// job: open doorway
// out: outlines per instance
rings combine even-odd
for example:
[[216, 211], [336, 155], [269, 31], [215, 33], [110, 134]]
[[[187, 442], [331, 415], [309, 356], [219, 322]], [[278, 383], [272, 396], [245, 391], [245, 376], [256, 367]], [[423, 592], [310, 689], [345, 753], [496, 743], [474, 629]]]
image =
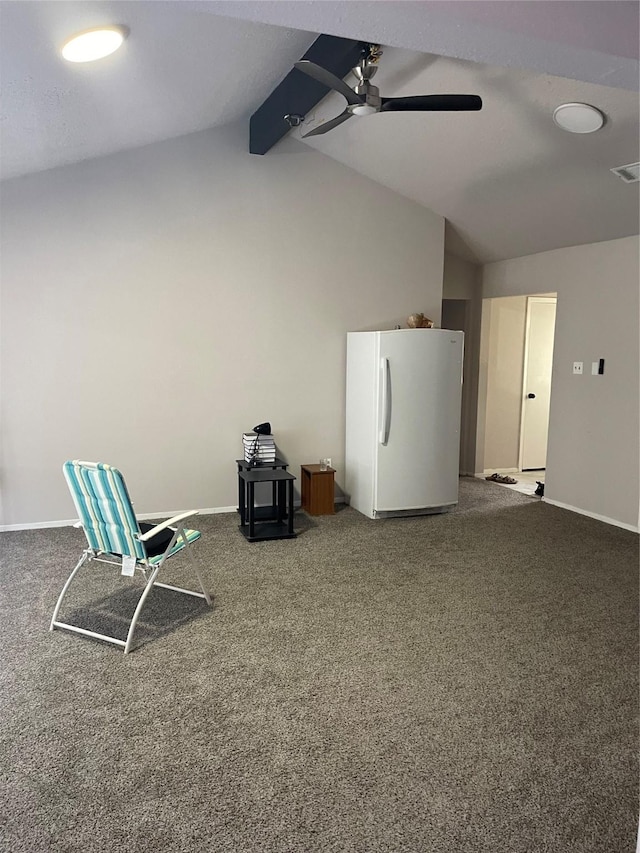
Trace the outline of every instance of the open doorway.
[[479, 401], [477, 443], [477, 459], [481, 464], [481, 469], [475, 476], [495, 477], [497, 482], [515, 490], [530, 494], [540, 493], [539, 483], [545, 484], [549, 407], [555, 326], [556, 294], [546, 293], [527, 296], [493, 298], [483, 300], [480, 352]]

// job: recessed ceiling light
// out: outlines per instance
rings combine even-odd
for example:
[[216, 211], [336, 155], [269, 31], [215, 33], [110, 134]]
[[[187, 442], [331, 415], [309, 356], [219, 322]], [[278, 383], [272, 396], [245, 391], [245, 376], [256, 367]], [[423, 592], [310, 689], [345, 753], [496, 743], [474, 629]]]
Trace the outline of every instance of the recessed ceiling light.
[[574, 133], [590, 133], [599, 130], [604, 124], [604, 114], [599, 110], [591, 105], [579, 103], [569, 103], [560, 105], [556, 108], [553, 114], [553, 120], [558, 126], [567, 131]]
[[76, 35], [67, 41], [62, 48], [62, 55], [67, 61], [80, 63], [93, 61], [104, 57], [116, 51], [122, 44], [128, 32], [125, 27], [115, 26], [110, 26], [90, 29]]

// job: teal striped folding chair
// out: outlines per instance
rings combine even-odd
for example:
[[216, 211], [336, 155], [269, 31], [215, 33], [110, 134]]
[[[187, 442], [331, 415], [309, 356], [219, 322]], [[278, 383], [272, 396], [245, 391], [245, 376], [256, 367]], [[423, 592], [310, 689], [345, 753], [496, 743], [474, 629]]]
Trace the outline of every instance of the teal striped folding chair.
[[[66, 582], [57, 601], [49, 629], [61, 628], [122, 646], [126, 655], [130, 650], [138, 617], [151, 590], [155, 586], [205, 599], [208, 605], [212, 603], [189, 547], [201, 536], [199, 531], [186, 528], [183, 523], [185, 519], [197, 514], [197, 511], [185, 512], [154, 526], [137, 520], [122, 474], [108, 464], [77, 461], [66, 461], [62, 468], [80, 520], [76, 525], [84, 530], [88, 545]], [[75, 576], [84, 564], [93, 561], [119, 566], [122, 574], [132, 576], [139, 570], [146, 582], [129, 625], [126, 641], [57, 620], [65, 596]], [[157, 578], [166, 560], [181, 552], [186, 552], [202, 591], [198, 592], [158, 582]]]

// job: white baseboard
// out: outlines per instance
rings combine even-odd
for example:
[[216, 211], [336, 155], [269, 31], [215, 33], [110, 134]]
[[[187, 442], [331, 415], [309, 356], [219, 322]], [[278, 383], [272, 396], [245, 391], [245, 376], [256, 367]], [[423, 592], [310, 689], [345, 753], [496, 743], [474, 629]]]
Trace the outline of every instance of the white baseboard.
[[589, 517], [602, 522], [628, 530], [635, 533], [640, 532], [639, 528], [630, 524], [625, 523], [618, 520], [595, 513], [564, 503], [543, 497], [542, 501], [549, 504]]
[[[140, 520], [155, 519], [161, 519], [170, 518], [183, 512], [190, 511], [188, 510], [176, 510], [178, 511], [151, 513], [143, 513], [137, 516]], [[233, 512], [237, 511], [237, 506], [233, 506], [208, 508], [204, 508], [197, 510], [198, 514], [203, 515], [215, 514]]]
[[[75, 525], [78, 521], [78, 518], [53, 521], [35, 522], [18, 524], [0, 525], [0, 532], [50, 528], [67, 527]], [[166, 519], [191, 510], [178, 510], [169, 512], [142, 513], [137, 517], [141, 520]], [[205, 508], [198, 510], [199, 514], [204, 515], [220, 513], [233, 512], [237, 510], [236, 505], [231, 507], [223, 507]]]
[[[78, 522], [77, 518], [64, 520], [24, 523], [20, 524], [0, 525], [0, 532], [6, 532], [37, 529], [65, 527], [73, 526]], [[166, 519], [191, 510], [177, 510], [168, 512], [142, 513], [137, 517], [141, 520]], [[204, 508], [198, 510], [199, 515], [204, 515], [237, 512], [237, 506], [233, 506]], [[345, 503], [345, 497], [335, 497], [335, 503]], [[300, 502], [294, 502], [295, 509], [300, 509]]]
[[40, 522], [26, 523], [18, 524], [0, 525], [0, 532], [5, 532], [36, 529], [50, 528], [65, 527], [72, 526], [77, 523], [78, 518], [67, 520], [63, 520]]

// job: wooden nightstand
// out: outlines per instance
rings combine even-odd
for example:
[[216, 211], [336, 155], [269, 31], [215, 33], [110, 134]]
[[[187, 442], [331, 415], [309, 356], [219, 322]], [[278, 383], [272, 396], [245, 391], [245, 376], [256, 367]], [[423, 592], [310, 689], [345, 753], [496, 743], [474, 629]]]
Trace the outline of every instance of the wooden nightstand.
[[334, 501], [334, 479], [335, 469], [329, 468], [323, 470], [319, 464], [301, 465], [301, 508], [310, 515], [334, 514], [335, 510]]

